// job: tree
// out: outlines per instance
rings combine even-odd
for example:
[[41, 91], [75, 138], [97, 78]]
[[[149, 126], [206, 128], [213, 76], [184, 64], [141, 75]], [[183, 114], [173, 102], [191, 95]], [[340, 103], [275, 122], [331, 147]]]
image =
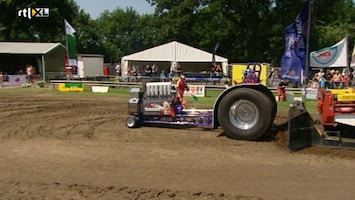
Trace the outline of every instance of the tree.
[[151, 15], [143, 15], [141, 16], [131, 8], [124, 10], [117, 8], [111, 12], [107, 11], [101, 14], [96, 21], [98, 28], [97, 30], [100, 34], [98, 43], [103, 46], [106, 54], [104, 55], [108, 56], [108, 62], [118, 62], [123, 55], [135, 52], [153, 46], [153, 42], [155, 41], [154, 24], [153, 25], [154, 20]]
[[168, 0], [149, 0], [148, 2], [156, 6], [155, 15], [160, 18], [159, 22], [159, 26], [162, 31], [159, 36], [159, 40], [177, 40], [198, 46], [204, 50], [211, 51], [216, 43], [220, 43], [219, 55], [227, 56], [231, 61], [245, 61], [252, 60], [256, 58], [262, 59], [267, 52], [264, 49], [268, 46], [266, 41], [258, 39], [263, 38], [269, 33], [265, 26], [270, 14], [270, 6], [271, 2], [268, 0], [254, 0], [244, 1], [222, 0], [201, 0], [197, 1], [191, 0], [177, 0], [172, 2]]
[[317, 50], [334, 44], [339, 41], [347, 35], [351, 38], [355, 39], [354, 29], [355, 25], [355, 19], [354, 15], [355, 9], [355, 3], [350, 0], [336, 0], [332, 1], [328, 0], [321, 0], [314, 2], [313, 15], [314, 19], [312, 25], [313, 25], [312, 32], [312, 49]]
[[[65, 43], [63, 19], [65, 18], [76, 30], [78, 48], [78, 52], [103, 54], [107, 62], [118, 62], [122, 56], [175, 40], [211, 52], [217, 43], [220, 43], [217, 54], [228, 58], [230, 62], [246, 62], [253, 61], [268, 62], [278, 66], [285, 47], [284, 40], [284, 30], [295, 18], [306, 0], [172, 0], [145, 0], [156, 7], [154, 14], [148, 14], [140, 15], [132, 8], [123, 9], [117, 8], [111, 11], [105, 11], [96, 19], [91, 19], [89, 15], [79, 8], [74, 0], [1, 0], [0, 5], [0, 41], [21, 41], [60, 42]], [[334, 44], [348, 34], [351, 46], [355, 38], [355, 4], [353, 0], [314, 0], [311, 27], [310, 50], [316, 50]], [[41, 19], [28, 19], [17, 17], [17, 10], [29, 7], [34, 7], [44, 5], [50, 7], [50, 17]]]
[[[7, 41], [27, 41], [50, 42], [62, 42], [64, 38], [64, 31], [63, 18], [65, 18], [69, 21], [77, 17], [78, 9], [78, 5], [72, 0], [55, 0], [51, 1], [43, 0], [4, 0], [0, 2], [0, 8], [2, 11], [0, 15], [0, 40]], [[50, 8], [50, 18], [39, 18], [25, 19], [27, 18], [17, 16], [18, 10], [29, 7], [33, 8], [45, 5]]]

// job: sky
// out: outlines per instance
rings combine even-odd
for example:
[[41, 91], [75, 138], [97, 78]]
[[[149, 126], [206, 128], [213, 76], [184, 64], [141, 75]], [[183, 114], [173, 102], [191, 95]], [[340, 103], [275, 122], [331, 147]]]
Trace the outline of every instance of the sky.
[[79, 7], [85, 11], [87, 13], [89, 13], [92, 19], [96, 19], [103, 11], [108, 10], [112, 11], [118, 7], [125, 10], [127, 7], [131, 7], [140, 14], [150, 14], [154, 12], [154, 7], [150, 6], [147, 2], [146, 0], [75, 0]]

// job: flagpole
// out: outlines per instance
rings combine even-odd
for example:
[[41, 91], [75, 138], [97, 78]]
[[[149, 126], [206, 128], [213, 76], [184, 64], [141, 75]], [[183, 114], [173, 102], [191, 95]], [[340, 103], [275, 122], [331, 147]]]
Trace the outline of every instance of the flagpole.
[[310, 0], [308, 8], [308, 12], [307, 27], [307, 34], [306, 39], [307, 37], [306, 44], [306, 56], [305, 63], [304, 80], [302, 80], [303, 84], [303, 89], [304, 91], [302, 93], [302, 101], [304, 104], [305, 107], [306, 105], [307, 86], [309, 80], [309, 76], [310, 60], [310, 45], [311, 27], [311, 17], [313, 4], [313, 0]]
[[[345, 45], [346, 55], [348, 56], [349, 53], [348, 50], [349, 43], [348, 34], [346, 34], [346, 47]], [[351, 59], [349, 63], [349, 60], [347, 56], [347, 73], [349, 74], [349, 78], [350, 77], [351, 69], [350, 71], [351, 65]], [[349, 79], [347, 83], [348, 87], [350, 86], [350, 82], [351, 80]], [[349, 58], [352, 59], [352, 58], [353, 57]]]
[[[66, 53], [67, 55], [67, 60], [69, 66], [69, 56], [68, 43], [68, 39], [67, 34], [65, 34], [65, 39], [67, 51]], [[66, 33], [66, 21], [64, 18], [64, 32]]]

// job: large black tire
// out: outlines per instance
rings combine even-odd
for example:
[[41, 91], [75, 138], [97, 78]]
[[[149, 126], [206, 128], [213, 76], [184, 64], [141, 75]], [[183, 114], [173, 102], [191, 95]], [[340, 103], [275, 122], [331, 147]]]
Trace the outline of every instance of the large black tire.
[[131, 115], [127, 117], [126, 120], [126, 126], [129, 128], [138, 128], [140, 124], [139, 119], [138, 117]]
[[225, 132], [228, 136], [235, 139], [248, 140], [255, 140], [259, 138], [265, 134], [272, 124], [274, 119], [274, 106], [270, 99], [266, 95], [259, 91], [254, 89], [248, 88], [238, 88], [231, 91], [223, 97], [218, 107], [218, 119], [221, 126]]

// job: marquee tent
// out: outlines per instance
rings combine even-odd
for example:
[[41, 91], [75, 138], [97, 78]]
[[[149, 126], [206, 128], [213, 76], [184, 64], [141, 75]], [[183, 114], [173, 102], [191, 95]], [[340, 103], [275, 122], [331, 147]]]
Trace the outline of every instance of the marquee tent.
[[49, 74], [58, 73], [64, 71], [64, 57], [66, 54], [66, 48], [60, 43], [49, 43], [27, 42], [0, 42], [0, 57], [1, 61], [0, 66], [0, 71], [9, 74], [14, 74], [20, 71], [24, 71], [26, 64], [33, 65], [44, 81]]
[[[170, 69], [168, 70], [174, 70], [179, 64], [184, 71], [197, 71], [192, 68], [199, 66], [202, 64], [206, 67], [210, 67], [211, 65], [213, 54], [178, 42], [177, 41], [173, 41], [168, 43], [148, 49], [132, 54], [122, 57], [121, 62], [121, 68], [123, 73], [128, 67], [138, 63], [153, 63], [158, 62], [168, 64]], [[215, 59], [216, 63], [220, 63], [222, 67], [224, 74], [226, 74], [228, 65], [228, 59], [220, 56], [215, 55]]]

